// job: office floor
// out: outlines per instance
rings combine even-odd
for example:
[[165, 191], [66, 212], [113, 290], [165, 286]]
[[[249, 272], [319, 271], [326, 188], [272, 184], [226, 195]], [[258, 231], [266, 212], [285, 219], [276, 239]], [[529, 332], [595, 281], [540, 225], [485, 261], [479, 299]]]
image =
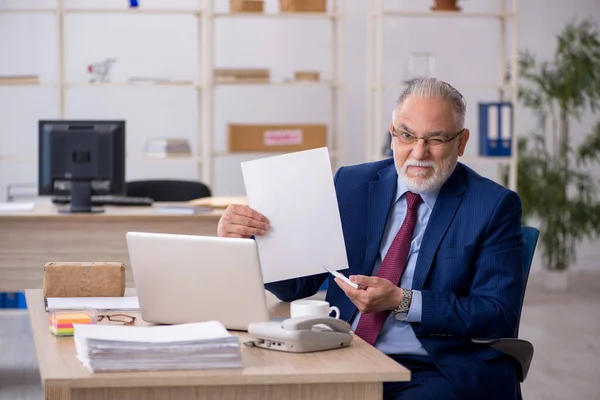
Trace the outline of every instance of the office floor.
[[[528, 287], [522, 319], [521, 336], [533, 342], [535, 346], [535, 354], [529, 375], [523, 387], [524, 400], [562, 400], [566, 398], [581, 400], [596, 400], [600, 391], [600, 307], [600, 273], [580, 272], [571, 276], [571, 290], [566, 293], [548, 293], [543, 289], [539, 276], [532, 276]], [[43, 400], [43, 391], [39, 381], [39, 374], [27, 315], [26, 311], [2, 310], [0, 314], [0, 400]]]

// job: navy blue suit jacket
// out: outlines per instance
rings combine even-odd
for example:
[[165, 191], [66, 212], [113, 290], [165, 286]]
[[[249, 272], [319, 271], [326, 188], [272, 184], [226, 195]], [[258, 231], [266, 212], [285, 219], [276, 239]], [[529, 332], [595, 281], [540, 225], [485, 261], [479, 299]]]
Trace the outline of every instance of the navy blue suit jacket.
[[[465, 398], [494, 398], [490, 391], [496, 391], [498, 398], [510, 399], [516, 387], [515, 365], [508, 357], [489, 347], [471, 344], [470, 339], [481, 337], [514, 337], [518, 323], [524, 286], [524, 270], [522, 266], [523, 244], [521, 234], [521, 203], [517, 194], [479, 175], [459, 162], [456, 169], [441, 189], [425, 231], [416, 266], [412, 289], [422, 291], [422, 322], [411, 324], [417, 337], [434, 362], [456, 387], [462, 390]], [[349, 265], [349, 269], [341, 271], [346, 275], [357, 274], [370, 275], [377, 257], [390, 209], [396, 192], [397, 174], [392, 158], [387, 160], [340, 168], [334, 179]], [[267, 284], [266, 288], [282, 300], [291, 301], [315, 294], [325, 279], [330, 279], [326, 300], [340, 308], [340, 318], [350, 322], [358, 310], [327, 273]], [[506, 386], [512, 387], [509, 395]]]

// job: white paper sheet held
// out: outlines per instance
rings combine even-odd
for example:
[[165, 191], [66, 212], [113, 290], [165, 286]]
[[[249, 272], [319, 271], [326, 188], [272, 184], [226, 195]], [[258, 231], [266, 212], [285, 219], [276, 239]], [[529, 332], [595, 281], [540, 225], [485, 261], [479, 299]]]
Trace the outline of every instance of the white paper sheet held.
[[348, 268], [348, 263], [329, 155], [327, 147], [270, 157], [241, 163], [242, 170], [249, 206], [269, 218], [271, 227], [267, 235], [256, 237], [264, 283], [323, 273], [323, 265], [336, 270]]

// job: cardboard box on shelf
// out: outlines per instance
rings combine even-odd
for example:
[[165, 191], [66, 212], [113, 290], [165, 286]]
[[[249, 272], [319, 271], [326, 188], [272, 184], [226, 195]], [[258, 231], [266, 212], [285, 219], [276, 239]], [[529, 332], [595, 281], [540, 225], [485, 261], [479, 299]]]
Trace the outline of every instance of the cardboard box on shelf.
[[327, 0], [280, 0], [280, 8], [281, 12], [327, 12]]
[[300, 81], [319, 81], [320, 77], [320, 73], [317, 71], [296, 71], [295, 74], [295, 80]]
[[229, 151], [234, 152], [277, 152], [298, 151], [305, 150], [327, 146], [327, 126], [322, 124], [295, 124], [283, 125], [279, 124], [275, 125], [265, 124], [231, 124], [228, 126], [229, 132]]
[[220, 68], [214, 70], [214, 78], [217, 83], [223, 83], [238, 82], [242, 83], [247, 82], [255, 82], [268, 83], [270, 79], [270, 71], [267, 69], [245, 68], [247, 69], [231, 68]]
[[230, 12], [233, 13], [248, 12], [252, 12], [263, 13], [264, 1], [260, 0], [230, 0]]

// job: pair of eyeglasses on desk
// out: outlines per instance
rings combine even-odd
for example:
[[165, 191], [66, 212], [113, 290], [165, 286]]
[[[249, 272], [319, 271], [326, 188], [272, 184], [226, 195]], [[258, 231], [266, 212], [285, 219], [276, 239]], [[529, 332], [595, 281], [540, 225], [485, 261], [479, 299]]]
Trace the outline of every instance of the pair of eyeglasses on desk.
[[134, 325], [136, 318], [137, 317], [125, 314], [98, 314], [97, 317], [97, 322], [99, 323], [105, 319], [116, 324], [123, 325]]

